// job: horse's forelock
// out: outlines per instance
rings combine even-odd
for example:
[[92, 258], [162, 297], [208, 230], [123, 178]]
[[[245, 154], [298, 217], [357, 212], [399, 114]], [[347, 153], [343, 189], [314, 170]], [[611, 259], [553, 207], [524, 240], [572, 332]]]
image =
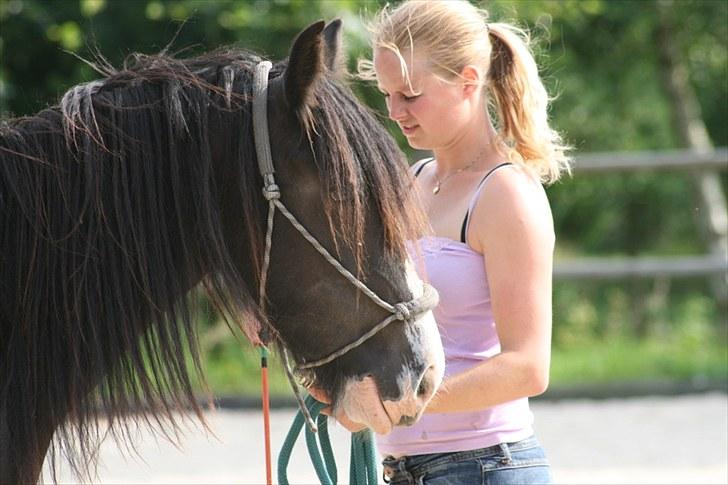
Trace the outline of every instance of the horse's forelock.
[[[384, 228], [385, 246], [381, 249], [404, 258], [406, 241], [416, 239], [423, 233], [424, 221], [421, 210], [416, 203], [411, 179], [403, 155], [389, 135], [371, 112], [357, 101], [348, 87], [343, 85], [337, 80], [327, 80], [319, 84], [312, 119], [314, 123], [308, 132], [309, 138], [317, 141], [312, 144], [323, 181], [332, 197], [327, 198], [325, 207], [333, 235], [354, 251], [359, 271], [362, 269], [365, 255], [361, 244], [368, 211], [376, 210]], [[346, 227], [347, 231], [336, 233], [334, 227]]]

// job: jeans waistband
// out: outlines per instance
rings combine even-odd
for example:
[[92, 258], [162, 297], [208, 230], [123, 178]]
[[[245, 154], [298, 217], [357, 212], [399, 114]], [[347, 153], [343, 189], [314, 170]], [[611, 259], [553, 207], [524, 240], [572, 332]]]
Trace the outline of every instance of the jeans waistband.
[[453, 463], [465, 460], [490, 456], [501, 456], [508, 461], [512, 452], [532, 448], [540, 445], [535, 436], [530, 437], [516, 442], [504, 443], [477, 449], [464, 451], [404, 456], [397, 458], [390, 456], [385, 457], [382, 462], [384, 470], [383, 474], [386, 481], [398, 472], [407, 472], [411, 474], [421, 474], [433, 467], [448, 463]]

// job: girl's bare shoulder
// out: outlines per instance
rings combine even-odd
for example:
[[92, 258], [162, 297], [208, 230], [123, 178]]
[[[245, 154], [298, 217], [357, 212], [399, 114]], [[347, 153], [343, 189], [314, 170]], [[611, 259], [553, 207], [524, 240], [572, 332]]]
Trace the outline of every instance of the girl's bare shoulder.
[[470, 234], [474, 245], [484, 246], [488, 239], [512, 232], [521, 233], [525, 236], [532, 233], [538, 237], [553, 238], [553, 222], [549, 202], [542, 184], [528, 169], [515, 164], [511, 166], [500, 168], [488, 178], [473, 211]]

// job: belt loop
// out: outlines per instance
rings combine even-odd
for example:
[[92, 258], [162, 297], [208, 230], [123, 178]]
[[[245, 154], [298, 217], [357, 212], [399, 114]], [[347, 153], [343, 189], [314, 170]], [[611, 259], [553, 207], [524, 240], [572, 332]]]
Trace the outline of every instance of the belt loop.
[[407, 457], [401, 457], [397, 459], [390, 457], [386, 457], [383, 462], [383, 481], [386, 483], [390, 483], [394, 477], [402, 478], [406, 478], [408, 484], [415, 485], [414, 475], [407, 469], [406, 462]]
[[512, 462], [512, 458], [510, 449], [508, 443], [500, 443], [499, 446], [503, 455], [501, 459], [501, 464], [507, 465], [511, 463]]
[[382, 462], [383, 467], [382, 476], [384, 483], [390, 483], [392, 478], [400, 472], [402, 459], [396, 459], [391, 456], [386, 456]]

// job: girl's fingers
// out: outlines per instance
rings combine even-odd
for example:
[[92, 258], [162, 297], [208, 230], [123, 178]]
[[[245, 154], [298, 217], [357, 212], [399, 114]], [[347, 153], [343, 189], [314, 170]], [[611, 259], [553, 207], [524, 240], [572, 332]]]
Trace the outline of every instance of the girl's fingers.
[[325, 391], [319, 388], [314, 387], [310, 387], [308, 390], [309, 394], [313, 397], [318, 401], [324, 403], [329, 404], [331, 401]]

